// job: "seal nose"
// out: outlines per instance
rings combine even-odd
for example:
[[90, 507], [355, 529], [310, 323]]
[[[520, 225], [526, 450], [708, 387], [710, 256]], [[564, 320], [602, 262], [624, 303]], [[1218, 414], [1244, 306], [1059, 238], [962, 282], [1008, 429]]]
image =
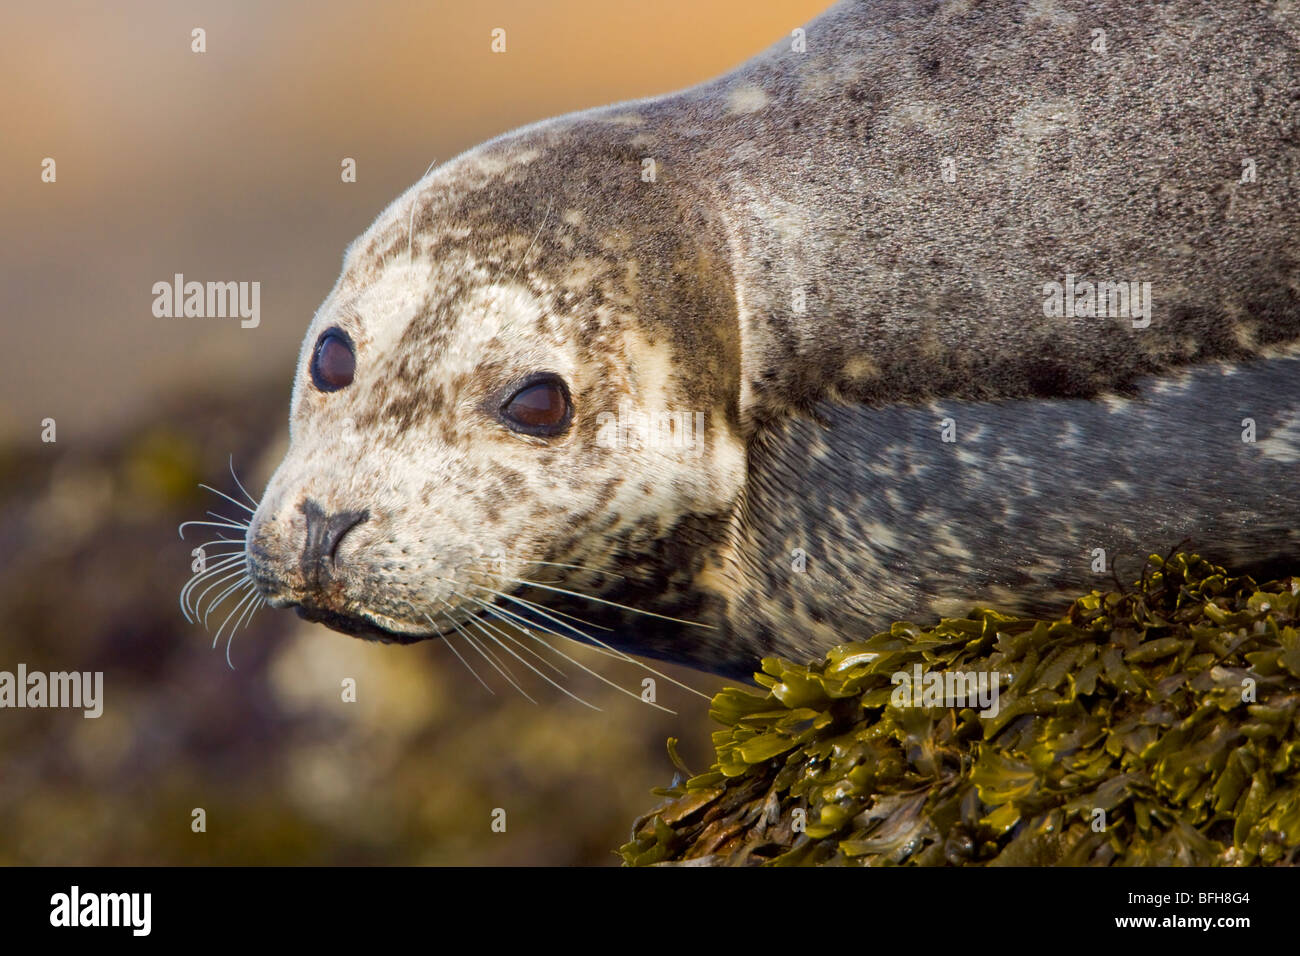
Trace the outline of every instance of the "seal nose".
[[370, 518], [368, 510], [339, 512], [328, 516], [316, 501], [307, 498], [299, 507], [306, 519], [306, 537], [301, 557], [301, 567], [304, 577], [310, 581], [318, 581], [327, 575], [335, 560], [337, 550], [343, 538], [349, 531]]

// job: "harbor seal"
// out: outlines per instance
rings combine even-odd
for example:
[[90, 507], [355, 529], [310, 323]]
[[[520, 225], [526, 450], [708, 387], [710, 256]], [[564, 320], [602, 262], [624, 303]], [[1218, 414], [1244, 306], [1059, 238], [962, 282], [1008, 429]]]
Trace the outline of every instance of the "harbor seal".
[[1183, 544], [1236, 568], [1300, 555], [1300, 245], [1300, 16], [1294, 3], [843, 2], [735, 71], [687, 91], [547, 120], [487, 142], [425, 175], [348, 248], [339, 280], [309, 326], [294, 379], [288, 452], [256, 506], [238, 554], [251, 596], [357, 636], [402, 643], [443, 636], [526, 661], [518, 634], [568, 637], [743, 678], [766, 653], [805, 659], [900, 619], [923, 620], [977, 603], [1044, 608], [1127, 559]]

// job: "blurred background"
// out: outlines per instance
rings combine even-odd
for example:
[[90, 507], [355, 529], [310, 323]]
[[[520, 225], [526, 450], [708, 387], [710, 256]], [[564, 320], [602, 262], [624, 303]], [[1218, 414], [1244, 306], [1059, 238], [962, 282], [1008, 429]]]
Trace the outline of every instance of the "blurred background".
[[[0, 388], [0, 670], [104, 671], [104, 716], [85, 720], [77, 710], [0, 709], [0, 864], [616, 864], [613, 852], [674, 773], [664, 741], [677, 735], [683, 760], [698, 772], [711, 758], [706, 702], [659, 680], [664, 715], [569, 668], [568, 686], [602, 710], [593, 711], [540, 682], [523, 682], [533, 705], [493, 673], [483, 689], [439, 641], [404, 648], [372, 645], [263, 609], [225, 652], [177, 606], [198, 538], [179, 539], [178, 522], [233, 508], [196, 487], [201, 480], [234, 494], [228, 459], [256, 496], [284, 450], [291, 378], [302, 333], [336, 277], [345, 245], [430, 166], [503, 131], [555, 114], [680, 89], [732, 68], [830, 5], [826, 0], [664, 0], [648, 6], [589, 0], [538, 2], [45, 2], [0, 7], [0, 305], [6, 339]], [[236, 319], [154, 318], [152, 285], [180, 273], [193, 280], [261, 282], [261, 324], [245, 330]], [[641, 670], [570, 647], [566, 650], [625, 687], [640, 691]], [[671, 671], [706, 695], [722, 686], [708, 675]], [[490, 52], [494, 27], [506, 29], [507, 53]], [[341, 182], [343, 159], [356, 160], [356, 183]], [[506, 833], [490, 830], [493, 809], [506, 810]], [[195, 27], [205, 30], [206, 53], [190, 52]], [[343, 679], [356, 679], [357, 702], [342, 701]], [[207, 832], [191, 831], [193, 809], [205, 809]], [[55, 419], [57, 441], [42, 442], [43, 420]], [[45, 158], [55, 160], [56, 181], [41, 181]]]

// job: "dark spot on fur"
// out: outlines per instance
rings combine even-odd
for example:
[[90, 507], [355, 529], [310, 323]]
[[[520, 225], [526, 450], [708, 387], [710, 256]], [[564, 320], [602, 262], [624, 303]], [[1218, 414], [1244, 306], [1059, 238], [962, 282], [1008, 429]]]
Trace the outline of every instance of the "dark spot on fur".
[[1046, 358], [1028, 359], [1024, 364], [1024, 374], [1029, 394], [1044, 396], [1077, 397], [1087, 397], [1095, 393], [1096, 389], [1080, 369], [1065, 361]]

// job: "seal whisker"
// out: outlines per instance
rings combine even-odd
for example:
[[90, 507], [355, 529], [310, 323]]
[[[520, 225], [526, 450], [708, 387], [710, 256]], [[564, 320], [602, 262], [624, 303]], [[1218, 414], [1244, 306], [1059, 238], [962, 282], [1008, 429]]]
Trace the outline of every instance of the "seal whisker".
[[[557, 682], [548, 675], [539, 670], [496, 637], [487, 632], [475, 617], [470, 617], [468, 623], [477, 626], [505, 651], [510, 654], [548, 683], [574, 700], [593, 710], [602, 711], [600, 707], [590, 703]], [[535, 656], [544, 663], [558, 671], [554, 664], [542, 658], [529, 648], [498, 629], [492, 628], [503, 636], [508, 638], [522, 648]]]
[[[504, 669], [510, 678], [514, 676], [506, 664], [500, 657], [493, 652], [490, 646], [484, 643], [480, 637], [478, 642], [483, 649], [479, 652], [486, 656], [490, 662], [497, 666], [499, 670]], [[448, 617], [455, 627], [458, 625], [463, 628], [466, 624], [463, 622], [456, 622], [453, 617]], [[473, 639], [467, 630], [465, 633], [467, 637]]]
[[[214, 599], [208, 605], [203, 614], [201, 623], [205, 630], [209, 629], [209, 618], [232, 594], [237, 593], [238, 589], [246, 583], [245, 579], [240, 578], [228, 586]], [[215, 647], [215, 640], [213, 646]]]
[[[239, 612], [239, 620], [243, 617], [241, 611], [246, 605], [250, 607], [255, 605], [259, 595], [252, 580], [248, 580], [244, 585], [248, 593], [241, 597], [219, 627], [214, 638], [214, 648], [223, 630], [235, 615]], [[233, 670], [233, 664], [230, 657], [230, 646], [238, 626], [238, 620], [228, 636], [226, 652], [226, 660], [229, 667]]]
[[229, 458], [229, 469], [232, 477], [238, 487], [251, 504], [254, 512], [259, 503], [246, 489], [238, 477], [233, 466], [233, 453]]
[[241, 519], [240, 517], [223, 515], [209, 510], [206, 514], [211, 517], [220, 520], [228, 522], [240, 528], [248, 529], [252, 519]]
[[233, 669], [233, 664], [230, 659], [230, 645], [236, 632], [242, 627], [247, 628], [250, 624], [257, 611], [266, 605], [265, 598], [258, 594], [256, 598], [235, 623], [234, 627], [228, 636], [226, 657], [228, 665]]
[[[450, 639], [451, 635], [444, 635], [444, 643], [483, 687], [491, 694], [496, 697], [495, 692], [490, 687], [461, 654]], [[424, 615], [431, 625], [441, 632], [441, 629], [435, 621], [426, 613]], [[444, 612], [439, 612], [439, 617], [445, 617]]]
[[[557, 620], [545, 609], [540, 605], [535, 604], [531, 601], [527, 601], [522, 598], [501, 592], [485, 587], [481, 584], [476, 584], [475, 587], [490, 594], [500, 597], [515, 604], [522, 606], [536, 614], [542, 615], [542, 617], [552, 620], [561, 627], [566, 627], [578, 634], [578, 640], [592, 644], [604, 650], [621, 661], [629, 663], [662, 678], [668, 682], [674, 684], [698, 697], [711, 698], [706, 693], [702, 693], [698, 691], [689, 684], [685, 684], [661, 671], [656, 670], [646, 663], [629, 656], [613, 646], [611, 646], [583, 631], [579, 631], [570, 624], [566, 624], [561, 620]], [[552, 633], [557, 637], [564, 637], [569, 640], [573, 640], [573, 637], [548, 628], [534, 622], [530, 622], [540, 630]], [[505, 611], [513, 617], [520, 617], [511, 611]], [[494, 609], [501, 610], [505, 610], [498, 605], [493, 604]], [[558, 653], [561, 653], [555, 648], [550, 648]], [[637, 697], [639, 701], [641, 697]]]
[[[520, 629], [532, 639], [610, 687], [640, 702], [674, 715], [676, 711], [652, 701], [647, 701], [639, 695], [621, 685], [550, 644], [523, 623], [523, 619], [498, 605], [469, 596], [469, 599], [481, 605], [486, 612], [494, 616], [503, 623]], [[569, 640], [574, 639], [539, 626], [539, 630]], [[594, 646], [592, 649], [604, 653], [602, 649]]]
[[247, 554], [241, 550], [215, 555], [211, 561], [206, 561], [204, 569], [192, 575], [190, 584], [207, 579], [215, 572], [232, 566], [242, 561]]
[[[192, 623], [200, 622], [207, 629], [214, 611], [223, 607], [232, 594], [237, 597], [215, 633], [212, 646], [214, 650], [228, 626], [226, 661], [233, 668], [230, 654], [233, 638], [240, 628], [247, 626], [255, 614], [266, 602], [247, 570], [247, 537], [258, 502], [241, 482], [234, 468], [233, 454], [228, 457], [228, 466], [232, 479], [249, 504], [208, 484], [199, 483], [199, 487], [220, 497], [247, 513], [247, 517], [224, 515], [211, 510], [206, 511], [207, 520], [188, 520], [178, 525], [178, 534], [183, 541], [187, 527], [194, 526], [216, 529], [215, 536], [198, 546], [205, 565], [190, 578], [180, 590], [179, 603], [186, 620]], [[209, 548], [213, 560], [207, 560]], [[235, 532], [236, 538], [226, 532]]]
[[621, 579], [625, 579], [625, 575], [590, 566], [533, 560], [528, 563], [544, 566], [580, 570], [592, 573], [600, 574]]
[[[212, 600], [203, 616], [203, 627], [207, 627], [209, 618], [214, 610], [220, 607], [231, 593], [237, 591], [240, 587], [253, 584], [242, 569], [241, 569], [228, 577], [236, 577], [235, 581], [224, 589], [217, 597]], [[215, 583], [212, 587], [218, 586]]]
[[[212, 589], [217, 587], [232, 579], [245, 575], [244, 568], [235, 568], [233, 564], [216, 569], [216, 575], [205, 575], [205, 578], [217, 576], [217, 580], [210, 581], [205, 589], [189, 603], [194, 615], [195, 622], [202, 612], [201, 609], [204, 598]], [[193, 582], [196, 587], [204, 582], [204, 580]], [[203, 626], [206, 626], [206, 618]]]
[[243, 590], [247, 592], [237, 601], [216, 632], [213, 643], [214, 649], [219, 639], [220, 635], [230, 621], [243, 607], [247, 603], [257, 597], [257, 592], [251, 580], [245, 579], [241, 584]]
[[209, 578], [215, 573], [226, 570], [242, 562], [245, 557], [245, 553], [241, 551], [220, 555], [206, 566], [204, 570], [193, 575], [187, 587], [192, 586]]
[[451, 617], [447, 617], [448, 622], [452, 624], [453, 628], [464, 637], [471, 647], [475, 650], [524, 697], [534, 704], [538, 703], [520, 687], [507, 668], [503, 667], [489, 650], [484, 648], [457, 622]]
[[216, 574], [226, 572], [243, 560], [245, 556], [241, 553], [225, 556], [219, 561], [208, 567], [203, 571], [196, 574], [184, 585], [180, 593], [180, 600], [182, 609], [187, 619], [193, 621], [188, 610], [188, 596], [196, 587]]
[[[603, 626], [572, 614], [555, 608], [548, 608], [549, 613], [559, 618], [563, 618], [569, 621], [575, 622], [585, 628], [592, 628], [613, 633], [614, 628]], [[495, 594], [501, 593], [487, 588], [482, 585], [474, 585]], [[585, 631], [575, 628], [573, 629], [585, 638], [587, 636]]]
[[[563, 617], [588, 627], [597, 627], [602, 630], [613, 630], [586, 621], [582, 619], [555, 609], [546, 609], [529, 601], [499, 592], [481, 585], [473, 585], [486, 592], [501, 597], [514, 600], [521, 605], [537, 612], [558, 616], [551, 618], [558, 624], [574, 632], [578, 637], [542, 627], [536, 622], [527, 619], [494, 603], [486, 603], [488, 607], [502, 610], [516, 618], [523, 624], [532, 624], [549, 633], [566, 640], [582, 642], [591, 640], [590, 635], [579, 628], [557, 619]], [[630, 659], [620, 652], [609, 650], [599, 645], [592, 645], [592, 650], [609, 657], [625, 662]], [[551, 647], [548, 642], [546, 646]]]
[[241, 548], [240, 550], [223, 553], [216, 555], [214, 560], [207, 564], [203, 571], [197, 572], [195, 578], [201, 578], [211, 573], [212, 568], [236, 561], [245, 557], [245, 551]]
[[[557, 616], [579, 624], [586, 628], [592, 628], [613, 633], [613, 628], [597, 624], [563, 611], [556, 609], [550, 609], [551, 613]], [[585, 631], [581, 632], [585, 635]]]
[[[681, 688], [704, 699], [711, 699], [711, 695], [703, 693], [685, 683], [670, 676], [610, 645], [584, 632], [579, 631], [585, 641], [591, 642], [596, 650], [621, 661], [627, 662], [639, 667], [650, 673], [660, 677]], [[566, 636], [545, 628], [540, 628], [562, 638]], [[544, 613], [540, 606], [534, 605], [532, 609], [539, 613]], [[527, 607], [528, 602], [516, 598]]]
[[232, 670], [236, 669], [233, 664], [231, 653], [234, 636], [239, 627], [249, 619], [251, 614], [259, 608], [261, 603], [259, 598], [248, 603], [244, 611], [236, 621], [234, 626], [228, 635], [225, 652], [225, 658], [228, 668]]
[[[533, 655], [538, 661], [549, 667], [562, 677], [567, 676], [559, 667], [525, 645], [513, 638], [507, 633], [496, 628], [489, 622], [481, 621], [475, 616], [470, 616], [466, 621], [482, 629], [485, 626], [503, 637], [510, 639], [522, 649]], [[453, 590], [451, 595], [463, 600], [474, 600], [471, 596], [463, 595]], [[444, 600], [442, 603], [450, 607]]]
[[199, 520], [191, 520], [181, 523], [178, 527], [178, 531], [182, 540], [184, 537], [184, 528], [191, 525], [208, 526], [243, 531], [248, 531], [247, 525], [233, 523], [228, 521], [219, 522], [215, 522]]
[[[255, 506], [251, 508], [233, 497], [206, 484], [200, 483], [198, 487], [202, 488], [220, 496], [245, 511], [249, 512], [250, 516], [255, 512]], [[216, 517], [222, 517], [217, 514]]]
[[[556, 624], [573, 632], [573, 634], [567, 634], [551, 629], [546, 629], [558, 636], [573, 640], [576, 633], [578, 641], [590, 640], [590, 636], [584, 631], [553, 616], [552, 612], [540, 605], [522, 598], [492, 589], [483, 585], [475, 584], [477, 588], [495, 596], [509, 601], [546, 618]], [[534, 621], [529, 623], [540, 628], [544, 625]], [[516, 612], [508, 612], [517, 617]]]
[[204, 560], [205, 564], [204, 569], [194, 573], [196, 577], [200, 577], [210, 572], [213, 567], [242, 557], [246, 554], [246, 550], [242, 546], [237, 550], [223, 551], [214, 553], [210, 558], [205, 552]]
[[526, 261], [528, 255], [536, 243], [549, 218], [553, 202], [553, 197], [550, 197], [542, 221], [539, 225], [538, 229], [529, 245], [526, 249], [510, 279], [513, 282]]
[[537, 587], [628, 611], [636, 614], [707, 629], [716, 629], [716, 626], [687, 620], [638, 609], [631, 606], [570, 590], [529, 580], [513, 578], [486, 571], [482, 573], [506, 582]]
[[188, 599], [190, 593], [192, 593], [191, 585], [202, 583], [201, 581], [191, 581], [182, 592], [180, 598], [180, 604], [183, 614], [188, 622], [192, 623], [196, 623], [199, 612], [197, 606], [191, 606]]
[[246, 548], [246, 541], [242, 538], [231, 538], [219, 537], [202, 543], [196, 547], [207, 549], [210, 547], [217, 547], [225, 545], [234, 545], [241, 549]]
[[[625, 579], [624, 575], [591, 566], [543, 561], [531, 559], [527, 563], [546, 566], [579, 570]], [[492, 555], [483, 555], [475, 560], [495, 560]]]

